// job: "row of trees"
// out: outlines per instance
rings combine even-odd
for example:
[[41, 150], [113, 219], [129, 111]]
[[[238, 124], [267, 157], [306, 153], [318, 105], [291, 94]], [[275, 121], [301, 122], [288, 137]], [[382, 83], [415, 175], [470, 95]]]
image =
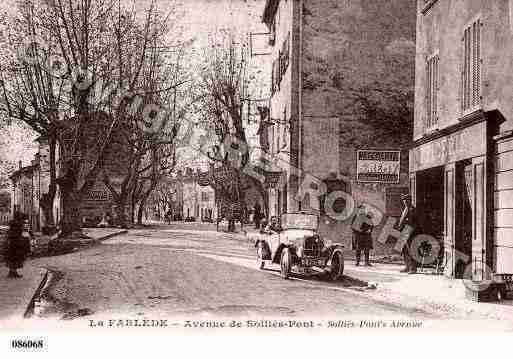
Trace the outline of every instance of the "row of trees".
[[244, 217], [247, 206], [245, 195], [247, 189], [251, 187], [256, 188], [264, 200], [267, 196], [267, 192], [258, 176], [253, 175], [251, 164], [251, 150], [254, 146], [248, 139], [247, 133], [251, 117], [259, 114], [250, 113], [250, 103], [256, 99], [259, 88], [255, 73], [258, 70], [251, 66], [248, 44], [243, 40], [239, 40], [231, 34], [212, 43], [208, 50], [208, 62], [201, 72], [197, 90], [201, 92], [198, 97], [201, 101], [201, 124], [210, 134], [211, 146], [207, 146], [206, 156], [213, 164], [210, 168], [209, 178], [210, 184], [215, 190], [218, 202], [219, 215], [227, 219], [229, 231], [235, 231], [235, 217]]
[[[65, 235], [77, 229], [81, 226], [80, 205], [87, 192], [101, 179], [109, 189], [116, 204], [117, 218], [122, 225], [136, 216], [140, 222], [146, 201], [159, 182], [172, 171], [176, 161], [173, 141], [178, 131], [179, 123], [186, 112], [177, 105], [182, 92], [180, 86], [186, 84], [185, 73], [180, 64], [185, 44], [179, 41], [170, 41], [171, 20], [173, 12], [166, 14], [158, 10], [153, 1], [143, 15], [115, 0], [27, 0], [19, 2], [16, 16], [3, 16], [2, 31], [4, 35], [0, 60], [1, 100], [0, 110], [8, 117], [25, 123], [49, 143], [48, 169], [50, 176], [49, 186], [41, 195], [41, 207], [47, 226], [55, 226], [52, 209], [58, 186], [63, 198], [63, 211], [62, 230]], [[126, 210], [128, 206], [130, 210], [127, 219]]]
[[[181, 32], [173, 26], [177, 13], [176, 8], [164, 14], [152, 2], [144, 12], [127, 7], [119, 0], [24, 0], [19, 2], [16, 16], [1, 16], [2, 33], [0, 61], [0, 110], [4, 116], [26, 124], [48, 143], [49, 151], [47, 163], [50, 181], [41, 195], [41, 209], [47, 226], [52, 227], [56, 225], [52, 209], [59, 188], [63, 199], [63, 217], [61, 227], [65, 235], [80, 228], [81, 222], [80, 205], [91, 188], [100, 182], [108, 188], [116, 205], [115, 217], [122, 226], [130, 222], [141, 222], [148, 202], [169, 201], [166, 184], [175, 169], [177, 158], [176, 146], [189, 146], [187, 133], [193, 122], [206, 129], [208, 141], [202, 142], [197, 150], [213, 163], [209, 179], [223, 203], [245, 207], [244, 191], [248, 186], [256, 186], [265, 199], [266, 193], [261, 183], [243, 171], [250, 160], [247, 132], [248, 121], [247, 104], [254, 96], [255, 88], [250, 86], [254, 75], [249, 62], [249, 50], [243, 41], [236, 41], [232, 33], [224, 34], [219, 41], [211, 41], [195, 74], [191, 74], [190, 61], [185, 52], [191, 43], [180, 38]], [[179, 132], [187, 138], [177, 144]]]

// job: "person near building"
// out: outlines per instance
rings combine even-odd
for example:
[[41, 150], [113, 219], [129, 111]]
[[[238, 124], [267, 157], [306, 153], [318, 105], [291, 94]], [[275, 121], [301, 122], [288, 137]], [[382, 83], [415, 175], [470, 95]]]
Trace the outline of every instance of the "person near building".
[[268, 224], [267, 220], [264, 218], [262, 219], [260, 224], [261, 224], [259, 232], [261, 234], [270, 234], [267, 232], [266, 231]]
[[352, 224], [353, 238], [353, 247], [356, 252], [356, 261], [355, 265], [358, 266], [360, 265], [362, 251], [364, 255], [365, 266], [371, 266], [370, 261], [370, 250], [373, 249], [373, 244], [372, 233], [374, 226], [372, 223], [372, 219], [373, 217], [371, 212], [366, 212], [363, 206], [360, 206], [357, 212], [353, 218]]
[[31, 251], [31, 236], [29, 228], [28, 220], [25, 215], [19, 212], [15, 212], [13, 219], [10, 223], [7, 237], [6, 264], [9, 270], [8, 277], [11, 278], [20, 278], [23, 276], [18, 273], [18, 269], [22, 268], [25, 261]]
[[259, 202], [256, 202], [253, 209], [253, 219], [255, 224], [255, 228], [258, 229], [260, 228], [261, 224], [262, 223], [260, 223], [263, 217], [261, 207]]
[[407, 194], [401, 197], [403, 204], [403, 210], [399, 222], [398, 227], [399, 231], [402, 231], [408, 226], [412, 228], [412, 231], [402, 250], [402, 253], [405, 264], [405, 268], [401, 270], [401, 272], [411, 274], [415, 274], [417, 271], [418, 262], [412, 256], [410, 252], [410, 247], [417, 232], [418, 234], [418, 221], [416, 213], [416, 209], [412, 203], [412, 199], [411, 195]]
[[[279, 220], [277, 216], [272, 216], [270, 221], [269, 224], [264, 227], [264, 224], [262, 224], [263, 232], [263, 233], [272, 234], [276, 234], [281, 232], [282, 230]], [[264, 220], [262, 223], [267, 223], [268, 222]]]

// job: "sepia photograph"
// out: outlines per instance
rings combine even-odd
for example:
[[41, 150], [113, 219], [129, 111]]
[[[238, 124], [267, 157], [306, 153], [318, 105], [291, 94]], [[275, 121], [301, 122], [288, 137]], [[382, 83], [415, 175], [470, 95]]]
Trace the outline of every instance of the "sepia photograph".
[[366, 343], [372, 336], [513, 334], [513, 0], [0, 0], [0, 324], [1, 352], [40, 354], [69, 341], [51, 338], [59, 333], [80, 335], [82, 345], [125, 335], [126, 348], [140, 335], [193, 338], [197, 334], [225, 337], [265, 335], [304, 338], [299, 343], [318, 337], [337, 341], [357, 334]]

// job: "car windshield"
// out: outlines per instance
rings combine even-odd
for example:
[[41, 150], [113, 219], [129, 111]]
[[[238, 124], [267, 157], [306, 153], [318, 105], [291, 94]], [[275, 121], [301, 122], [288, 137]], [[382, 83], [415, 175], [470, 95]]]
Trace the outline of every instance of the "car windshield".
[[287, 213], [282, 215], [281, 219], [282, 229], [297, 229], [312, 230], [316, 230], [318, 226], [318, 219], [316, 215], [312, 214]]

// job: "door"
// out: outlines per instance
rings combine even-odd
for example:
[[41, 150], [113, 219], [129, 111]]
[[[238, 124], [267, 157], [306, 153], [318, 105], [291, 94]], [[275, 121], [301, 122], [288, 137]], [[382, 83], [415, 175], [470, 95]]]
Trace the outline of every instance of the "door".
[[455, 261], [455, 219], [456, 215], [455, 210], [455, 196], [456, 192], [455, 179], [455, 164], [450, 164], [445, 167], [444, 174], [444, 179], [445, 183], [444, 190], [444, 223], [443, 228], [444, 250], [444, 264], [445, 262], [444, 274], [448, 277], [454, 277]]
[[489, 279], [486, 274], [487, 265], [486, 240], [486, 236], [487, 221], [486, 214], [487, 210], [486, 201], [486, 158], [484, 156], [473, 159], [471, 172], [469, 169], [469, 176], [472, 176], [471, 180], [472, 186], [471, 190], [472, 194], [471, 202], [472, 206], [472, 279], [478, 281]]
[[459, 279], [464, 278], [467, 267], [471, 264], [472, 252], [472, 230], [473, 212], [472, 208], [473, 188], [473, 167], [470, 161], [462, 161], [457, 164], [456, 171], [456, 190], [457, 190], [455, 206], [456, 210], [455, 257], [455, 277]]

